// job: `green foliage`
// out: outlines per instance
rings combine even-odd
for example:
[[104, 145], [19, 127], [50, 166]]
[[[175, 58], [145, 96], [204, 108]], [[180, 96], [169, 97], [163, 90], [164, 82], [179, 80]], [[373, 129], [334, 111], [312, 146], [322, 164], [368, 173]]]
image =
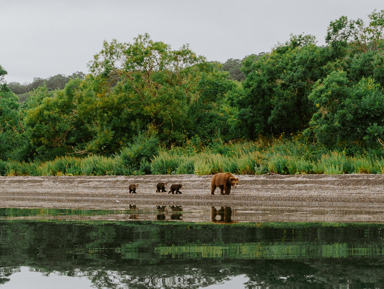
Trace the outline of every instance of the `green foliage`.
[[384, 115], [384, 90], [371, 78], [363, 78], [355, 85], [348, 80], [346, 72], [338, 71], [340, 72], [333, 72], [322, 81], [318, 82], [309, 97], [315, 104], [318, 110], [313, 116], [310, 122], [310, 129], [314, 134], [319, 142], [330, 147], [347, 147], [359, 145], [366, 148], [371, 147], [373, 148], [378, 146], [377, 139], [383, 136], [384, 132], [384, 119], [380, 116]]
[[59, 91], [54, 93], [50, 93], [45, 86], [34, 92], [34, 96], [26, 103], [26, 114], [25, 121], [31, 144], [33, 145], [39, 158], [43, 160], [47, 160], [59, 156], [79, 150], [85, 147], [90, 137], [90, 133], [83, 120], [80, 109], [77, 105], [76, 100], [78, 91], [81, 85], [81, 80], [77, 79], [69, 82], [63, 91]]
[[22, 116], [19, 109], [18, 99], [16, 95], [10, 91], [9, 87], [5, 84], [2, 84], [2, 77], [7, 73], [0, 65], [0, 159], [6, 160], [11, 158], [21, 160], [23, 156], [19, 156], [19, 154], [15, 153], [18, 148], [25, 145], [25, 141], [24, 134], [25, 132], [22, 121]]
[[168, 145], [175, 144], [180, 144], [190, 137], [198, 134], [203, 140], [217, 134], [220, 130], [227, 129], [226, 124], [227, 119], [223, 112], [227, 92], [235, 89], [235, 84], [220, 69], [218, 65], [206, 62], [204, 58], [196, 55], [186, 45], [178, 50], [171, 50], [170, 46], [162, 42], [153, 42], [148, 34], [137, 36], [133, 43], [119, 43], [115, 40], [110, 43], [105, 42], [103, 50], [96, 56], [90, 67], [93, 74], [92, 81], [99, 84], [92, 86], [93, 91], [100, 96], [98, 102], [104, 101], [118, 103], [116, 109], [109, 108], [102, 121], [107, 123], [103, 127], [115, 123], [109, 118], [118, 115], [117, 127], [113, 127], [114, 138], [127, 132], [145, 131], [151, 134], [157, 134], [162, 142]]
[[[166, 43], [152, 40], [148, 34], [140, 35], [130, 43], [104, 42], [102, 49], [89, 64], [90, 74], [86, 76], [80, 73], [69, 76], [57, 75], [45, 80], [36, 78], [27, 90], [21, 84], [4, 84], [5, 71], [0, 65], [0, 160], [26, 162], [48, 161], [71, 156], [104, 156], [108, 158], [120, 158], [123, 174], [140, 174], [153, 172], [180, 173], [185, 172], [210, 173], [227, 170], [237, 173], [310, 173], [320, 171], [345, 172], [345, 168], [334, 164], [317, 168], [317, 159], [332, 152], [344, 151], [347, 157], [357, 157], [366, 153], [376, 158], [383, 157], [383, 150], [379, 143], [384, 137], [384, 10], [371, 12], [367, 25], [361, 19], [351, 20], [344, 16], [329, 24], [325, 46], [317, 46], [315, 37], [308, 35], [292, 35], [289, 41], [276, 47], [269, 52], [249, 56], [242, 60], [230, 59], [223, 64], [208, 62], [204, 57], [196, 55], [187, 45], [175, 50]], [[356, 158], [355, 163], [362, 162], [357, 171], [365, 171], [367, 166], [373, 166], [372, 172], [382, 170], [373, 161], [370, 165]], [[109, 172], [109, 168], [97, 170], [89, 159], [87, 174], [98, 174], [102, 171]], [[9, 87], [18, 93], [29, 93], [26, 99], [19, 100]], [[166, 151], [170, 149], [170, 155], [157, 156], [161, 147]], [[274, 140], [266, 143], [248, 142], [267, 138]], [[285, 135], [292, 139], [288, 144]], [[300, 138], [300, 144], [296, 143], [296, 138]], [[259, 151], [262, 156], [252, 154]]]
[[0, 175], [2, 176], [6, 175], [7, 167], [7, 163], [4, 161], [0, 160]]
[[228, 72], [230, 76], [230, 78], [236, 80], [240, 82], [244, 80], [245, 79], [245, 75], [244, 74], [241, 70], [241, 60], [239, 59], [235, 59], [231, 58], [222, 64], [222, 68], [223, 70]]
[[183, 162], [183, 157], [179, 155], [173, 154], [165, 151], [161, 151], [159, 155], [154, 157], [150, 165], [152, 174], [176, 174], [176, 173]]
[[[67, 76], [60, 74], [50, 77], [46, 79], [38, 78], [34, 78], [32, 82], [27, 84], [21, 84], [17, 82], [12, 82], [8, 84], [10, 90], [19, 96], [23, 94], [28, 95], [35, 90], [42, 86], [46, 86], [49, 91], [55, 90], [59, 90], [63, 89], [68, 82], [72, 79], [84, 79], [85, 75], [81, 72], [76, 72], [69, 76]], [[23, 102], [25, 101], [20, 101]]]
[[307, 97], [311, 90], [313, 83], [325, 75], [326, 71], [324, 67], [331, 59], [327, 47], [317, 47], [312, 36], [299, 36], [292, 36], [291, 40], [284, 45], [277, 47], [270, 53], [260, 58], [256, 59], [252, 56], [244, 61], [244, 71], [246, 78], [243, 84], [245, 90], [245, 94], [239, 101], [240, 113], [240, 117], [247, 130], [246, 134], [248, 138], [254, 139], [260, 135], [278, 135], [282, 133], [295, 133], [305, 127], [314, 110], [313, 104], [309, 102]]
[[222, 145], [220, 152], [216, 150], [212, 151], [210, 147], [205, 147], [199, 152], [190, 153], [187, 148], [173, 148], [169, 150], [157, 147], [158, 140], [141, 138], [143, 140], [124, 149], [121, 154], [113, 157], [97, 156], [88, 156], [83, 158], [68, 156], [59, 157], [51, 161], [30, 163], [11, 161], [0, 161], [0, 175], [18, 176], [31, 175], [66, 176], [83, 175], [116, 175], [149, 174], [189, 174], [208, 175], [220, 172], [230, 172], [234, 174], [264, 174], [268, 173], [285, 174], [329, 174], [384, 173], [384, 158], [380, 156], [365, 154], [354, 156], [348, 156], [345, 150], [341, 151], [326, 151], [323, 146], [313, 145], [309, 146], [297, 139], [293, 140], [280, 139], [269, 142], [241, 143]]
[[133, 143], [126, 147], [122, 149], [120, 153], [120, 157], [123, 165], [125, 169], [128, 174], [141, 174], [150, 173], [150, 162], [154, 157], [158, 155], [160, 148], [160, 142], [158, 138], [153, 136], [147, 138], [145, 135], [140, 134]]

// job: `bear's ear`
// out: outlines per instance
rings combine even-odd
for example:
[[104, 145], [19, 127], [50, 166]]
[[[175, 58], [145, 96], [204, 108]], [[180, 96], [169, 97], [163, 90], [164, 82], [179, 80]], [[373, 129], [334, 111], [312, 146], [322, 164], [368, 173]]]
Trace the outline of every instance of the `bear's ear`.
[[230, 181], [233, 181], [235, 179], [232, 177], [230, 177]]

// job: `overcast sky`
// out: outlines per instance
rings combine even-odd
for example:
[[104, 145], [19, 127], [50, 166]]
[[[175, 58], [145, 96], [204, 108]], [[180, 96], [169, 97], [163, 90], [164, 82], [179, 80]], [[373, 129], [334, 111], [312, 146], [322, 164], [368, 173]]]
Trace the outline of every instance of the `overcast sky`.
[[103, 41], [116, 39], [120, 42], [132, 42], [134, 37], [148, 32], [153, 40], [162, 41], [177, 49], [188, 42], [192, 50], [210, 60], [217, 60], [223, 62], [230, 58], [242, 58], [250, 54], [270, 51], [277, 43], [283, 43], [289, 39], [291, 34], [310, 34], [315, 36], [319, 44], [323, 44], [327, 28], [330, 22], [344, 15], [351, 19], [361, 18], [367, 21], [367, 16], [374, 10], [384, 10], [384, 0], [205, 0], [42, 0], [0, 0], [0, 65], [9, 72], [5, 79], [8, 82], [30, 82], [36, 77], [44, 78], [58, 74], [69, 75], [77, 71], [88, 72], [87, 63], [101, 50]]

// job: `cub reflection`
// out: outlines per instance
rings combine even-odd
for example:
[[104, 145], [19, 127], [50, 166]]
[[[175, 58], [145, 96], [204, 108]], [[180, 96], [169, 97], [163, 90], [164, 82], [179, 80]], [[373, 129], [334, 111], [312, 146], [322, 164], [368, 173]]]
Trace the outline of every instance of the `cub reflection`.
[[136, 205], [129, 204], [129, 209], [132, 214], [129, 215], [129, 219], [135, 220], [138, 219], [138, 210], [136, 206]]
[[221, 207], [218, 211], [215, 207], [211, 207], [211, 222], [216, 223], [233, 223], [235, 222], [231, 220], [232, 215], [232, 211], [231, 207]]
[[165, 220], [166, 218], [165, 212], [166, 210], [166, 206], [157, 206], [157, 210], [158, 212], [157, 216], [157, 220]]
[[[170, 218], [171, 216], [171, 220], [182, 220], [182, 213], [183, 209], [182, 206], [168, 206], [170, 207], [172, 212]], [[166, 206], [156, 206], [157, 211], [158, 213], [156, 217], [157, 220], [166, 220], [167, 211]]]
[[182, 206], [171, 206], [172, 213], [171, 218], [173, 220], [182, 220], [182, 213], [183, 209]]

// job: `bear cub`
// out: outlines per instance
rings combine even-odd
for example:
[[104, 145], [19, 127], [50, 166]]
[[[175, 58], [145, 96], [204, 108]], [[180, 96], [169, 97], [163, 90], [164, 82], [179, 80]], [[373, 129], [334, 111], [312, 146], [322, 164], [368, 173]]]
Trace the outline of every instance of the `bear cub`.
[[156, 192], [166, 192], [165, 186], [166, 188], [167, 184], [168, 183], [166, 183], [161, 182], [157, 184], [156, 189], [157, 187]]
[[174, 193], [178, 194], [182, 194], [182, 191], [181, 193], [180, 188], [182, 188], [182, 185], [180, 184], [172, 184], [171, 188], [170, 186], [170, 191], [167, 193], [171, 193], [174, 194]]
[[136, 193], [136, 189], [138, 188], [139, 184], [132, 184], [130, 185], [129, 186], [129, 193]]

